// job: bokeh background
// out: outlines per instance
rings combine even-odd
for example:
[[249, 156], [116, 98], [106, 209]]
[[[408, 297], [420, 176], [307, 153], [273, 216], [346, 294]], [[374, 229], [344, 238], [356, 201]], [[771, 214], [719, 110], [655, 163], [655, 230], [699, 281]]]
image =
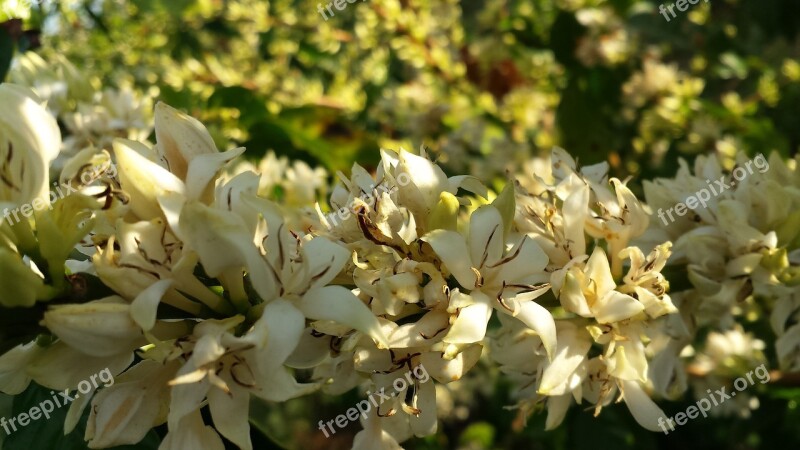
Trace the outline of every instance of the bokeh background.
[[[636, 0], [359, 0], [327, 20], [318, 12], [318, 0], [158, 0], [28, 1], [0, 0], [0, 78], [45, 91], [67, 135], [66, 147], [109, 146], [108, 135], [146, 139], [152, 134], [152, 105], [159, 100], [189, 112], [207, 125], [220, 149], [244, 146], [254, 162], [273, 152], [271, 170], [288, 170], [308, 185], [309, 195], [324, 200], [330, 179], [356, 162], [368, 168], [377, 162], [380, 148], [426, 149], [450, 174], [471, 173], [487, 181], [504, 179], [507, 170], [522, 171], [531, 158], [560, 145], [585, 164], [608, 160], [613, 176], [647, 179], [674, 175], [681, 157], [690, 163], [696, 155], [713, 153], [729, 162], [737, 152], [794, 155], [800, 146], [800, 4], [797, 0], [704, 0], [668, 21], [658, 12], [659, 2]], [[733, 416], [694, 420], [668, 436], [640, 430], [625, 408], [606, 408], [599, 417], [574, 407], [559, 430], [544, 432], [544, 413], [526, 418], [513, 409], [509, 388], [488, 365], [440, 392], [442, 419], [438, 436], [406, 443], [410, 449], [715, 449], [800, 448], [800, 391], [793, 380], [752, 387], [761, 404], [749, 417]], [[364, 397], [359, 391], [335, 397], [320, 395], [279, 405], [255, 404], [252, 418], [257, 449], [348, 449], [359, 426], [354, 424], [326, 440], [315, 422], [334, 419]], [[26, 449], [25, 433], [52, 433], [58, 449], [86, 448], [79, 436], [60, 437], [54, 421], [38, 423], [3, 444], [5, 449]], [[660, 403], [672, 415], [691, 404], [687, 401]], [[273, 196], [287, 203], [309, 200], [286, 198], [277, 182]], [[134, 449], [157, 449], [157, 434]], [[31, 391], [14, 402], [32, 402], [41, 392]]]

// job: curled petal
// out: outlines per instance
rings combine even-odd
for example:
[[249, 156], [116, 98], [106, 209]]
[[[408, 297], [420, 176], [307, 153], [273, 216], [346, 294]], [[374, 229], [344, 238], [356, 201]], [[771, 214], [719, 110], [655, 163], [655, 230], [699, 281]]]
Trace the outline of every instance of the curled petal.
[[[556, 326], [552, 314], [544, 307], [533, 301], [521, 302], [516, 314], [511, 314], [521, 321], [539, 335], [549, 359], [552, 359], [555, 353], [557, 339]], [[502, 310], [508, 312], [504, 309], [500, 309]]]
[[330, 320], [340, 324], [347, 325], [370, 336], [381, 346], [388, 349], [388, 340], [383, 331], [377, 318], [366, 305], [348, 290], [340, 286], [329, 286], [324, 288], [314, 289], [304, 295], [298, 306], [305, 316], [314, 320]]

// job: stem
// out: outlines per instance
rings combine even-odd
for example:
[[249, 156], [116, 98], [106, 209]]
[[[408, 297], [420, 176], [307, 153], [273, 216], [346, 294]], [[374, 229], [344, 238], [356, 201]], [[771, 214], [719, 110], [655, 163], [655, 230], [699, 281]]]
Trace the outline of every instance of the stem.
[[17, 240], [20, 252], [28, 256], [40, 265], [43, 260], [38, 246], [38, 242], [35, 236], [28, 220], [23, 218], [24, 219], [13, 223], [11, 228]]
[[229, 294], [231, 302], [239, 313], [245, 314], [250, 310], [251, 306], [247, 293], [244, 286], [244, 278], [241, 270], [234, 268], [223, 272], [218, 278]]
[[251, 308], [247, 313], [247, 318], [248, 322], [255, 323], [259, 319], [260, 319], [266, 306], [266, 302], [257, 305]]

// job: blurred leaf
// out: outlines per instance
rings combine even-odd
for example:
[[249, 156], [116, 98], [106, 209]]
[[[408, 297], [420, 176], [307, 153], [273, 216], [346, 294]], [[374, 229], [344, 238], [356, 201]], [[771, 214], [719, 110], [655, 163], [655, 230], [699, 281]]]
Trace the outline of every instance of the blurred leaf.
[[470, 448], [478, 448], [489, 449], [493, 445], [495, 436], [495, 429], [491, 424], [484, 422], [478, 422], [470, 425], [462, 434], [460, 438], [460, 445], [471, 445]]
[[15, 41], [8, 30], [0, 24], [0, 82], [5, 80], [11, 65], [15, 50]]

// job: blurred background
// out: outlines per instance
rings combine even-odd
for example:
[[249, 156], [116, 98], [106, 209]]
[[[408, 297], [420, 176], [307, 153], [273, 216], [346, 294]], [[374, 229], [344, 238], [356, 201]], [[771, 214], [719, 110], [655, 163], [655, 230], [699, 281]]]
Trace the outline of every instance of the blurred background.
[[[416, 150], [423, 147], [451, 174], [471, 173], [489, 182], [504, 179], [507, 170], [520, 171], [530, 159], [560, 145], [585, 164], [608, 160], [613, 176], [645, 179], [674, 175], [681, 157], [690, 163], [696, 155], [714, 153], [729, 163], [737, 152], [794, 155], [800, 146], [800, 3], [796, 0], [704, 0], [667, 20], [659, 11], [660, 2], [637, 0], [358, 0], [327, 18], [318, 11], [326, 5], [317, 0], [105, 0], [83, 1], [0, 0], [0, 78], [44, 91], [65, 132], [65, 150], [108, 146], [107, 136], [147, 139], [152, 133], [152, 104], [160, 100], [187, 111], [207, 125], [220, 148], [247, 147], [247, 156], [256, 162], [272, 151], [275, 168], [286, 167], [285, 159], [306, 162], [293, 168], [321, 200], [335, 171], [348, 173], [354, 161], [370, 169], [378, 161], [380, 148]], [[544, 413], [525, 418], [514, 409], [510, 389], [488, 365], [461, 381], [442, 387], [440, 432], [437, 436], [407, 443], [409, 449], [571, 449], [575, 448], [686, 449], [800, 448], [800, 390], [787, 384], [753, 387], [762, 404], [750, 417], [734, 416], [694, 420], [668, 436], [643, 431], [624, 408], [606, 408], [599, 417], [575, 407], [559, 430], [544, 432]], [[342, 396], [317, 395], [278, 406], [255, 404], [252, 418], [257, 448], [348, 449], [359, 426], [354, 424], [326, 440], [315, 423], [333, 419], [363, 398], [362, 392]], [[687, 402], [661, 403], [668, 414], [686, 410]], [[55, 435], [66, 448], [84, 448], [81, 441]], [[23, 432], [2, 448], [25, 448]], [[158, 448], [156, 437], [135, 448]], [[274, 197], [292, 203], [276, 184]], [[50, 432], [28, 428], [25, 433]]]

